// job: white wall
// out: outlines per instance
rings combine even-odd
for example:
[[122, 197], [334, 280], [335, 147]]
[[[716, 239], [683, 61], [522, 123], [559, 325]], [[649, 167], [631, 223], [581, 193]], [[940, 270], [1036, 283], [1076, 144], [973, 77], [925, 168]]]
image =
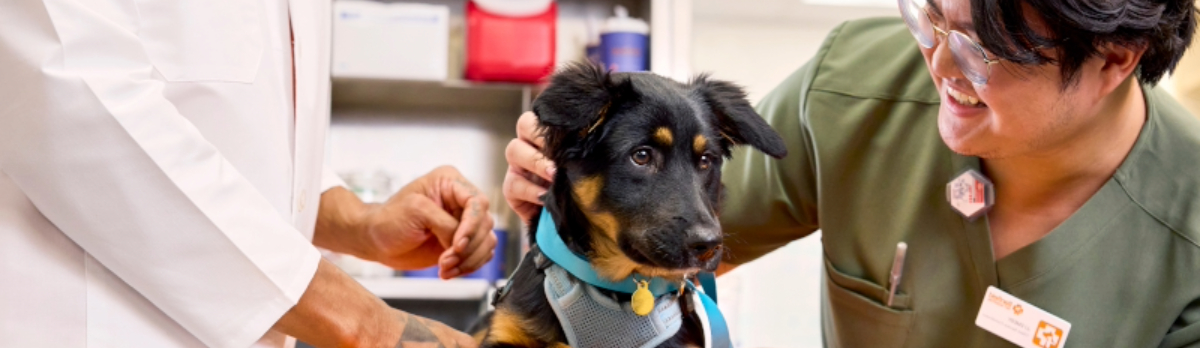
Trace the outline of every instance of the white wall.
[[[734, 81], [746, 87], [752, 102], [756, 102], [815, 54], [828, 32], [841, 22], [850, 19], [877, 16], [896, 16], [895, 7], [887, 6], [891, 1], [871, 1], [885, 5], [876, 7], [814, 5], [795, 0], [696, 0], [693, 33], [693, 69], [696, 73], [709, 72], [716, 78]], [[736, 347], [821, 347], [820, 310], [820, 284], [822, 264], [820, 237], [819, 233], [798, 241], [722, 277], [720, 283], [720, 304], [729, 322]], [[826, 0], [822, 3], [837, 3]]]

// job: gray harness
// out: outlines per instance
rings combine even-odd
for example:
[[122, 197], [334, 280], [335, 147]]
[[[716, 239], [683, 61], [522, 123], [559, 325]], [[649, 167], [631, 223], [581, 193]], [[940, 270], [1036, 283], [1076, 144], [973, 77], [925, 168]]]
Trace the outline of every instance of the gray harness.
[[629, 303], [621, 303], [601, 293], [597, 288], [574, 278], [564, 269], [556, 264], [551, 263], [545, 270], [544, 286], [547, 299], [554, 311], [567, 337], [568, 342], [572, 348], [654, 348], [674, 336], [682, 326], [683, 319], [680, 304], [680, 297], [678, 293], [667, 294], [655, 299], [654, 309], [648, 316], [639, 316], [633, 312]]

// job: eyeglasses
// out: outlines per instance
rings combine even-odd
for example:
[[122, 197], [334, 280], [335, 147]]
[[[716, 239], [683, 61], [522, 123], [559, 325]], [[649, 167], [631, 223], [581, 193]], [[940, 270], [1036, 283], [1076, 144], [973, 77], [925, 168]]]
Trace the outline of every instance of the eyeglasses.
[[962, 32], [955, 30], [946, 31], [934, 25], [925, 5], [916, 3], [923, 0], [898, 0], [901, 14], [910, 31], [919, 44], [926, 49], [934, 48], [938, 34], [947, 38], [953, 59], [965, 76], [975, 84], [984, 85], [988, 82], [991, 71], [991, 65], [1001, 61], [997, 59], [990, 59], [981, 45]]

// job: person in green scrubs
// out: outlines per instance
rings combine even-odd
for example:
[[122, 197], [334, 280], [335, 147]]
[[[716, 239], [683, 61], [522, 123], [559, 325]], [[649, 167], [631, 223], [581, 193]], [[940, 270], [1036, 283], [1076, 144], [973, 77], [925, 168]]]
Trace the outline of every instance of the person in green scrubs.
[[[1107, 1], [899, 0], [902, 18], [849, 21], [833, 31], [813, 58], [761, 101], [756, 110], [786, 139], [789, 155], [779, 161], [750, 150], [738, 150], [723, 168], [727, 197], [721, 217], [728, 251], [725, 269], [750, 261], [820, 229], [824, 248], [823, 327], [826, 347], [1012, 347], [1016, 345], [974, 324], [989, 287], [995, 287], [1072, 324], [1064, 347], [1200, 347], [1200, 123], [1154, 83], [1175, 65], [1191, 40], [1196, 20], [1192, 1]], [[554, 166], [537, 154], [536, 117], [525, 114], [507, 151], [511, 169], [503, 189], [511, 206], [526, 219], [533, 211]], [[976, 220], [963, 217], [948, 202], [947, 183], [971, 169], [994, 182], [994, 205]], [[897, 243], [907, 243], [907, 255], [894, 299], [887, 305]]]

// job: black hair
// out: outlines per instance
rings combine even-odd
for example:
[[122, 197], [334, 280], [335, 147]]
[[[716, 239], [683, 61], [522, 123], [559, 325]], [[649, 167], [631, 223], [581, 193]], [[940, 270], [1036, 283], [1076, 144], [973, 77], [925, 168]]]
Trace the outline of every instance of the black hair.
[[[1113, 44], [1146, 49], [1135, 72], [1142, 83], [1155, 83], [1165, 74], [1173, 70], [1192, 40], [1196, 25], [1196, 10], [1192, 0], [971, 0], [973, 21], [982, 45], [997, 57], [1024, 65], [1056, 64], [1060, 67], [1064, 89], [1074, 83], [1085, 60], [1096, 55], [1104, 45]], [[1031, 7], [1041, 18], [1049, 32], [1046, 36], [1036, 32], [1022, 12], [1023, 3]], [[1056, 57], [1048, 56], [1042, 48], [1052, 48], [1057, 53]]]

